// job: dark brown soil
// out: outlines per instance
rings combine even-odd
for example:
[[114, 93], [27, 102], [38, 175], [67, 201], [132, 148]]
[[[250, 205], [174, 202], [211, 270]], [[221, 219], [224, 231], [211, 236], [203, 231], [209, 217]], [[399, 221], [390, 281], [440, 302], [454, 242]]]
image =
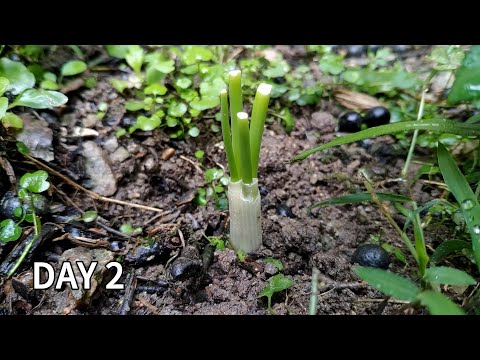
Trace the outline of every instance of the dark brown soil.
[[[125, 222], [142, 227], [145, 235], [149, 235], [156, 250], [149, 256], [137, 256], [147, 245], [137, 237], [117, 241], [123, 247], [110, 255], [123, 258], [124, 274], [120, 282], [127, 282], [127, 291], [102, 290], [100, 284], [95, 292], [84, 295], [79, 303], [69, 289], [31, 292], [31, 266], [24, 266], [22, 273], [12, 280], [3, 280], [0, 304], [12, 313], [55, 314], [267, 314], [266, 298], [256, 298], [276, 269], [262, 259], [272, 257], [281, 261], [285, 268], [282, 272], [295, 281], [293, 287], [273, 297], [273, 314], [307, 314], [310, 295], [312, 267], [319, 269], [321, 282], [317, 314], [375, 314], [383, 307], [381, 294], [362, 284], [351, 270], [350, 257], [358, 246], [369, 241], [370, 234], [380, 235], [383, 240], [401, 247], [401, 242], [389, 224], [373, 204], [352, 205], [324, 207], [309, 213], [308, 206], [331, 197], [365, 190], [358, 169], [365, 168], [377, 184], [398, 177], [406, 154], [398, 150], [392, 137], [377, 138], [367, 150], [358, 144], [338, 147], [312, 156], [301, 162], [290, 165], [289, 160], [303, 150], [335, 138], [336, 119], [341, 109], [331, 102], [322, 102], [315, 107], [302, 109], [296, 113], [296, 127], [289, 136], [278, 123], [270, 123], [265, 130], [261, 153], [259, 176], [262, 195], [263, 247], [241, 264], [232, 250], [215, 251], [212, 261], [208, 261], [208, 253], [211, 249], [203, 235], [225, 235], [228, 230], [228, 212], [218, 210], [211, 204], [205, 207], [197, 206], [191, 202], [195, 189], [205, 185], [203, 170], [213, 166], [226, 166], [221, 138], [212, 132], [203, 131], [200, 138], [174, 142], [160, 131], [116, 139], [114, 131], [126, 119], [122, 107], [124, 100], [103, 80], [92, 90], [81, 90], [71, 97], [72, 114], [62, 115], [60, 125], [54, 125], [55, 165], [81, 184], [85, 177], [85, 159], [82, 155], [83, 144], [91, 139], [103, 150], [115, 178], [117, 188], [113, 198], [160, 208], [168, 212], [162, 215], [125, 206], [94, 201], [52, 176], [52, 182], [82, 209], [96, 208], [109, 227], [116, 229]], [[57, 264], [65, 250], [80, 246], [70, 240], [46, 242], [35, 258]], [[70, 137], [75, 126], [95, 129], [100, 134], [89, 139]], [[108, 102], [109, 110], [103, 121], [88, 122], [100, 102]], [[188, 264], [190, 270], [182, 280], [175, 280], [171, 273], [172, 267]], [[277, 214], [276, 207], [281, 204], [288, 206], [295, 217], [285, 217]], [[381, 313], [394, 313], [402, 305], [391, 301]], [[204, 149], [206, 157], [201, 167], [194, 156], [196, 149]], [[431, 199], [430, 194], [419, 188], [415, 196], [423, 202]], [[384, 182], [383, 186], [392, 191], [401, 191], [400, 184], [393, 182]], [[54, 201], [70, 206], [65, 197], [53, 192]], [[391, 269], [402, 271], [402, 264], [392, 259]], [[101, 256], [90, 249], [81, 256], [93, 258]], [[119, 240], [110, 233], [106, 233], [107, 244]], [[106, 281], [111, 274], [99, 274], [99, 281]], [[166, 160], [166, 149], [174, 149], [173, 155]], [[106, 244], [108, 254], [116, 249]], [[19, 283], [26, 284], [22, 295]], [[129, 298], [133, 299], [128, 310]]]

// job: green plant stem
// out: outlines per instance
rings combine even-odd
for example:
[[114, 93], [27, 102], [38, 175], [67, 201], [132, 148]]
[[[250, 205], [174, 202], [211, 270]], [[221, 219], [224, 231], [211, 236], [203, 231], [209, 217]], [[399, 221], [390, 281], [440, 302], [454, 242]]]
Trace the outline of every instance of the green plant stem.
[[418, 258], [416, 250], [412, 242], [407, 236], [400, 228], [378, 197], [367, 175], [362, 170], [362, 174], [365, 179], [364, 184], [371, 196], [373, 201], [379, 208], [382, 213], [387, 219], [394, 228], [409, 250], [417, 262], [418, 264]]
[[316, 315], [317, 311], [318, 293], [318, 279], [319, 271], [318, 269], [314, 267], [312, 271], [311, 288], [311, 292], [309, 306], [309, 315]]
[[[423, 231], [421, 224], [421, 221], [419, 213], [413, 215], [414, 237], [415, 237], [415, 249], [417, 254], [419, 271], [421, 276], [423, 277], [428, 263], [429, 259], [426, 248]], [[417, 206], [416, 202], [412, 202], [413, 209], [414, 213], [417, 210]]]
[[262, 83], [259, 86], [256, 93], [253, 105], [252, 112], [250, 130], [250, 140], [252, 164], [252, 175], [255, 179], [258, 174], [258, 166], [260, 149], [264, 127], [272, 86], [267, 84]]
[[228, 96], [226, 90], [222, 90], [220, 94], [221, 100], [221, 124], [224, 146], [226, 154], [230, 172], [231, 181], [235, 182], [239, 180], [239, 176], [237, 166], [234, 155], [232, 145], [232, 141], [230, 123], [229, 113]]
[[252, 184], [252, 171], [251, 158], [250, 147], [249, 128], [248, 115], [243, 112], [239, 112], [236, 116], [238, 124], [238, 137], [237, 141], [240, 146], [239, 158], [239, 165], [240, 173], [242, 180], [244, 184]]
[[7, 273], [7, 277], [11, 277], [16, 271], [23, 262], [25, 258], [28, 254], [33, 244], [38, 238], [40, 234], [41, 230], [41, 224], [39, 223], [32, 202], [31, 206], [33, 218], [34, 230], [34, 236], [32, 239], [27, 245], [19, 258], [12, 269]]
[[[417, 128], [414, 132], [408, 154], [406, 159], [405, 164], [401, 172], [401, 177], [404, 178], [407, 176], [408, 170], [410, 165], [414, 150], [416, 144], [419, 131]], [[426, 88], [422, 93], [419, 109], [417, 116], [417, 121], [420, 121], [422, 119], [424, 110], [425, 96], [425, 95], [427, 91]]]
[[[237, 113], [242, 112], [243, 110], [243, 105], [241, 83], [241, 71], [239, 70], [229, 71], [229, 87], [230, 113], [231, 123], [232, 143], [233, 153], [235, 158], [238, 162], [241, 151], [238, 134], [239, 130], [238, 128]], [[237, 166], [239, 173], [240, 171], [240, 163]]]

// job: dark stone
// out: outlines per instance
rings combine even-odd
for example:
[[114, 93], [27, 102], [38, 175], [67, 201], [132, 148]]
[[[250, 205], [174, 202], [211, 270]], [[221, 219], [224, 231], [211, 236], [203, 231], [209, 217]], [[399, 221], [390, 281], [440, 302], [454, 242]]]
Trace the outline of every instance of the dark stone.
[[291, 210], [285, 203], [280, 203], [282, 204], [277, 205], [276, 209], [276, 213], [281, 216], [285, 217], [294, 218], [295, 216]]
[[338, 131], [341, 132], [345, 132], [352, 133], [357, 132], [361, 130], [362, 118], [360, 114], [356, 112], [347, 112], [340, 116], [338, 124]]
[[384, 107], [380, 106], [376, 107], [374, 107], [369, 110], [365, 115], [363, 119], [363, 122], [369, 127], [373, 127], [388, 124], [391, 116], [389, 110]]
[[[14, 211], [17, 208], [21, 206], [25, 211], [29, 211], [30, 207], [26, 204], [22, 204], [21, 200], [16, 196], [15, 192], [10, 191], [5, 194], [0, 202], [0, 215], [6, 218], [13, 219], [15, 218]], [[32, 194], [32, 199], [35, 210], [38, 215], [42, 215], [48, 212], [49, 203], [46, 197], [40, 194]]]
[[202, 262], [197, 260], [181, 256], [174, 260], [171, 267], [170, 273], [174, 281], [184, 280], [188, 278], [195, 277], [201, 273], [202, 269]]
[[374, 244], [364, 244], [357, 248], [357, 249], [352, 256], [352, 262], [364, 266], [379, 268], [383, 269], [387, 269], [390, 263], [390, 258], [388, 252], [384, 250], [381, 246]]

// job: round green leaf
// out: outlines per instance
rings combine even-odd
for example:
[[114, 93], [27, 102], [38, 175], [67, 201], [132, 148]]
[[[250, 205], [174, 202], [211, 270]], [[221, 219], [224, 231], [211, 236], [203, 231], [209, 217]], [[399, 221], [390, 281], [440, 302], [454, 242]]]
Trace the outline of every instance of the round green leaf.
[[222, 169], [218, 168], [209, 168], [205, 173], [205, 180], [209, 183], [210, 183], [215, 180], [220, 179], [223, 175], [224, 173]]
[[14, 106], [26, 106], [37, 109], [49, 109], [60, 106], [66, 103], [68, 99], [65, 95], [59, 92], [47, 90], [28, 89], [23, 92], [14, 102]]
[[7, 243], [5, 242], [15, 241], [21, 236], [22, 232], [21, 228], [11, 219], [3, 220], [0, 224], [0, 242]]
[[125, 59], [127, 53], [131, 45], [106, 45], [105, 47], [109, 55], [117, 58], [124, 59]]
[[180, 117], [184, 115], [188, 108], [186, 104], [182, 102], [171, 101], [168, 111], [168, 115], [175, 117]]
[[219, 105], [220, 101], [219, 95], [215, 97], [202, 97], [202, 99], [195, 99], [189, 103], [192, 108], [199, 111], [207, 110], [208, 109], [213, 108]]
[[48, 80], [44, 80], [40, 82], [40, 87], [47, 90], [58, 90], [59, 86], [58, 85], [55, 81]]
[[1, 120], [1, 121], [4, 127], [9, 128], [9, 127], [19, 129], [23, 128], [23, 120], [18, 116], [10, 112], [6, 112]]
[[39, 170], [33, 173], [27, 173], [23, 175], [20, 179], [20, 186], [25, 189], [31, 192], [36, 193], [40, 193], [47, 190], [51, 184], [47, 181], [48, 177], [48, 173], [42, 170]]
[[184, 64], [187, 65], [191, 65], [199, 62], [200, 61], [208, 61], [212, 59], [213, 55], [211, 51], [206, 48], [199, 46], [194, 45], [192, 46], [185, 46], [186, 50], [183, 55], [182, 58]]
[[87, 65], [85, 62], [78, 60], [71, 60], [73, 61], [69, 61], [62, 66], [61, 70], [61, 74], [64, 76], [71, 76], [76, 75], [82, 73], [87, 69]]
[[144, 50], [138, 45], [131, 45], [128, 50], [127, 55], [126, 53], [125, 59], [128, 64], [136, 73], [140, 72], [143, 63], [144, 57]]
[[199, 160], [201, 160], [204, 156], [204, 151], [202, 150], [197, 150], [194, 155], [195, 155], [195, 157]]
[[9, 82], [8, 86], [6, 90], [11, 92], [12, 94], [16, 95], [27, 89], [32, 88], [35, 84], [35, 77], [23, 64], [19, 62], [13, 61], [7, 58], [0, 58], [0, 77], [6, 78]]
[[151, 84], [145, 88], [144, 93], [147, 95], [162, 95], [166, 94], [167, 90], [167, 89], [164, 85], [158, 84]]
[[92, 210], [84, 212], [81, 219], [86, 223], [92, 222], [98, 217], [98, 213], [95, 211]]
[[177, 119], [173, 117], [167, 116], [167, 126], [170, 127], [174, 127], [178, 125], [178, 119]]
[[122, 224], [120, 227], [120, 231], [125, 234], [128, 235], [141, 233], [144, 230], [140, 227], [134, 228], [133, 226], [127, 223], [126, 224]]
[[188, 134], [192, 137], [198, 137], [198, 136], [200, 132], [198, 128], [197, 127], [193, 127], [189, 129]]
[[161, 123], [161, 119], [157, 116], [154, 115], [150, 117], [140, 116], [138, 117], [136, 122], [135, 127], [144, 131], [150, 131], [156, 129]]
[[192, 80], [186, 77], [181, 77], [177, 79], [175, 83], [179, 88], [184, 89], [188, 88], [192, 83]]
[[7, 89], [9, 85], [9, 81], [8, 79], [4, 77], [0, 77], [0, 96], [4, 94], [4, 93]]

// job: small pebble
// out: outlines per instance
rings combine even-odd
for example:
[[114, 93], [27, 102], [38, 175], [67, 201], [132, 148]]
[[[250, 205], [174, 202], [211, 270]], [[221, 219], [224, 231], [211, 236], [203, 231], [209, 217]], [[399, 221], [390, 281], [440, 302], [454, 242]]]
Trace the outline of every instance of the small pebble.
[[173, 279], [177, 281], [182, 280], [199, 275], [203, 267], [201, 262], [196, 260], [181, 256], [174, 260], [170, 269], [170, 273]]
[[377, 126], [388, 124], [390, 122], [390, 118], [391, 116], [389, 110], [384, 107], [380, 106], [378, 106], [370, 109], [365, 115], [363, 119], [363, 121], [368, 127], [372, 127]]
[[295, 216], [291, 210], [285, 203], [280, 203], [282, 204], [277, 205], [276, 209], [276, 213], [281, 216], [285, 217], [294, 218]]
[[384, 250], [381, 246], [374, 244], [365, 244], [358, 247], [352, 256], [352, 262], [364, 266], [379, 268], [383, 269], [387, 269], [390, 263], [390, 258], [388, 252]]
[[362, 118], [360, 114], [356, 112], [346, 112], [340, 116], [338, 124], [338, 131], [341, 132], [345, 132], [352, 133], [357, 132], [361, 130]]
[[165, 161], [169, 159], [174, 155], [175, 151], [175, 149], [171, 148], [166, 148], [162, 153], [161, 158], [164, 162]]

